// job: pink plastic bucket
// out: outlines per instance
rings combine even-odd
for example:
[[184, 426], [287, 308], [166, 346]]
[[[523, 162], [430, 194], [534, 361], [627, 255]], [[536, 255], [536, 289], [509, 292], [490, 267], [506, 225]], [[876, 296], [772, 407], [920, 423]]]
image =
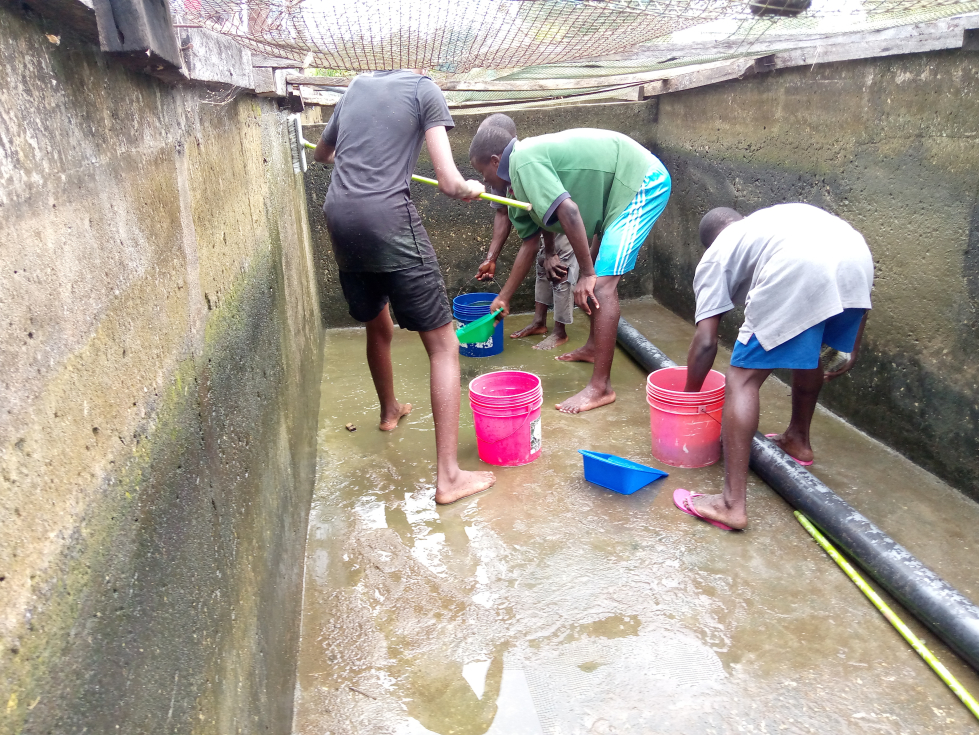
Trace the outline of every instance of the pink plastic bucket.
[[499, 371], [477, 377], [470, 383], [469, 394], [474, 420], [478, 453], [482, 461], [499, 466], [520, 466], [534, 461], [541, 454], [541, 411], [543, 396], [540, 379], [533, 374], [517, 371]]
[[716, 463], [720, 457], [721, 422], [724, 402], [724, 375], [716, 371], [710, 371], [701, 392], [683, 392], [687, 372], [685, 367], [673, 367], [653, 372], [647, 379], [647, 402], [650, 407], [650, 418], [652, 455], [664, 463], [681, 468], [698, 468]]

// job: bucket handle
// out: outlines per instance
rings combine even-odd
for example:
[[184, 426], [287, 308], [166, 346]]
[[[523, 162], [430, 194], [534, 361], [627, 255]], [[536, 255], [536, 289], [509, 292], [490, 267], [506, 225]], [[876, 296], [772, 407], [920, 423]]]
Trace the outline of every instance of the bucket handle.
[[[475, 276], [471, 277], [471, 278], [464, 282], [456, 296], [462, 295], [463, 291], [468, 287], [471, 282], [477, 280]], [[502, 291], [502, 286], [496, 281], [495, 277], [491, 277], [491, 282], [495, 284], [500, 291]], [[478, 283], [485, 283], [487, 282], [481, 281]]]
[[527, 423], [526, 419], [529, 419], [530, 415], [532, 415], [536, 409], [532, 409], [525, 414], [525, 420], [520, 423], [510, 434], [493, 441], [483, 440], [484, 443], [492, 445], [503, 441], [511, 437], [523, 428], [523, 426]]
[[713, 417], [707, 410], [707, 405], [702, 405], [698, 407], [698, 412], [703, 414], [720, 425], [722, 425], [722, 422]]

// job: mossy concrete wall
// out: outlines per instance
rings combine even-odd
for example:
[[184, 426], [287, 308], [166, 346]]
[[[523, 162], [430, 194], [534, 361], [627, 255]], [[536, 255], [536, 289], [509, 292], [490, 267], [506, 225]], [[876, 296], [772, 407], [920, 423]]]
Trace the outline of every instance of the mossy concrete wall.
[[305, 538], [314, 467], [321, 336], [302, 179], [292, 171], [284, 117], [271, 101], [166, 85], [128, 71], [58, 25], [29, 16], [20, 6], [0, 5], [0, 347], [0, 733], [289, 733]]
[[[686, 317], [693, 318], [692, 276], [702, 253], [697, 234], [698, 219], [712, 206], [732, 206], [745, 213], [780, 202], [806, 201], [840, 215], [865, 235], [877, 265], [873, 304], [860, 361], [850, 374], [828, 386], [821, 399], [828, 407], [979, 500], [979, 180], [979, 54], [960, 51], [901, 56], [783, 70], [764, 76], [662, 96], [654, 149], [673, 174], [674, 194], [652, 237], [655, 298]], [[723, 320], [724, 334], [732, 340], [738, 323], [736, 314]]]
[[[491, 240], [494, 209], [486, 202], [462, 203], [439, 194], [436, 188], [422, 184], [412, 184], [412, 197], [436, 251], [450, 297], [462, 291], [490, 290], [471, 279], [484, 259]], [[655, 129], [656, 105], [655, 101], [649, 103], [582, 106], [558, 109], [514, 111], [507, 113], [516, 121], [519, 137], [528, 137], [576, 127], [595, 127], [621, 131], [649, 147]], [[313, 164], [305, 176], [323, 319], [328, 326], [352, 324], [337, 279], [337, 271], [322, 209], [332, 167]], [[466, 178], [482, 179], [468, 161], [468, 149], [480, 122], [486, 117], [485, 113], [476, 115], [453, 113], [455, 125], [449, 136], [456, 165]], [[623, 279], [619, 291], [625, 298], [650, 294], [653, 284], [648, 247], [640, 252], [635, 271]], [[512, 232], [497, 265], [497, 282], [504, 283], [520, 245], [520, 239]], [[534, 309], [534, 276], [532, 271], [513, 299], [512, 309], [529, 311]], [[434, 171], [424, 146], [416, 171], [420, 175], [434, 178]], [[305, 138], [317, 141], [324, 125], [306, 125]], [[322, 114], [327, 121], [331, 110], [327, 107]]]

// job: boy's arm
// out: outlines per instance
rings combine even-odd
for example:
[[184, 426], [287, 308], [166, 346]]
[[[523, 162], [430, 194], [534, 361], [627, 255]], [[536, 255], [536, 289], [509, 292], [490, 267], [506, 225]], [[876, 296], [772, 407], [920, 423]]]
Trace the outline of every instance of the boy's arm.
[[857, 359], [862, 340], [862, 336], [869, 312], [869, 310], [864, 313], [859, 327], [852, 352], [850, 357], [844, 365], [835, 371], [824, 375], [824, 382], [829, 382], [839, 377], [849, 371], [853, 366]]
[[596, 309], [600, 307], [594, 294], [594, 290], [597, 279], [589, 249], [589, 243], [586, 230], [577, 206], [571, 198], [567, 198], [557, 207], [557, 216], [562, 228], [572, 247], [579, 266], [579, 279], [575, 289], [575, 302], [588, 316], [592, 314], [591, 305], [592, 301]]
[[486, 190], [482, 184], [473, 180], [465, 180], [456, 167], [447, 135], [445, 126], [440, 125], [429, 128], [425, 134], [426, 143], [439, 185], [439, 191], [453, 198], [468, 201], [479, 197]]
[[718, 330], [719, 323], [723, 314], [718, 314], [699, 321], [696, 326], [696, 330], [688, 351], [686, 382], [684, 390], [688, 392], [696, 392], [700, 391], [707, 376], [713, 365], [717, 352]]
[[494, 300], [490, 308], [491, 313], [499, 308], [503, 309], [503, 316], [507, 316], [509, 312], [509, 303], [513, 295], [534, 264], [539, 246], [539, 233], [535, 233], [530, 237], [524, 239], [513, 265], [509, 276], [499, 295]]
[[479, 267], [475, 278], [481, 281], [491, 281], [495, 275], [496, 263], [503, 246], [508, 238], [512, 228], [507, 209], [503, 207], [495, 210], [492, 240], [485, 260]]
[[313, 153], [313, 157], [314, 161], [326, 164], [334, 163], [335, 157], [335, 146], [327, 144], [327, 142], [321, 138], [318, 142]]

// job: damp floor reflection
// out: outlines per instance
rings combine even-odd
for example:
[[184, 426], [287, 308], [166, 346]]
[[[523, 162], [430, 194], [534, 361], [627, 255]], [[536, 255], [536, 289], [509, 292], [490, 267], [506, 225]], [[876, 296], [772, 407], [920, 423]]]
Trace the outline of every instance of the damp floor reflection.
[[[480, 373], [506, 368], [533, 371], [544, 380], [543, 455], [531, 466], [497, 469], [498, 485], [486, 493], [445, 508], [433, 504], [435, 459], [425, 351], [415, 334], [397, 333], [394, 348], [397, 395], [416, 407], [395, 433], [378, 432], [375, 396], [365, 361], [363, 330], [334, 330], [327, 333], [320, 430], [318, 480], [310, 519], [295, 734], [552, 735], [578, 733], [958, 733], [979, 731], [966, 710], [800, 527], [781, 498], [754, 477], [749, 486], [749, 529], [743, 534], [725, 533], [674, 510], [671, 490], [719, 491], [723, 469], [676, 470], [652, 460], [643, 372], [620, 350], [612, 371], [617, 403], [576, 417], [551, 408], [584, 385], [592, 366], [557, 362], [550, 353], [530, 349], [539, 338], [508, 342], [502, 355], [480, 360], [463, 358], [463, 385]], [[974, 564], [979, 506], [883, 446], [821, 409], [813, 422], [816, 475], [971, 599], [979, 600], [979, 573]], [[608, 452], [666, 469], [671, 475], [628, 498], [584, 482], [579, 447]], [[683, 362], [693, 327], [650, 300], [623, 303], [623, 315], [673, 359]], [[781, 431], [789, 415], [788, 388], [771, 379], [763, 392], [762, 431]], [[915, 630], [974, 694], [979, 693], [979, 678], [897, 606]], [[479, 468], [471, 417], [464, 393], [459, 463]], [[568, 348], [583, 344], [588, 324], [577, 311]], [[508, 317], [507, 333], [529, 322], [530, 315]]]

